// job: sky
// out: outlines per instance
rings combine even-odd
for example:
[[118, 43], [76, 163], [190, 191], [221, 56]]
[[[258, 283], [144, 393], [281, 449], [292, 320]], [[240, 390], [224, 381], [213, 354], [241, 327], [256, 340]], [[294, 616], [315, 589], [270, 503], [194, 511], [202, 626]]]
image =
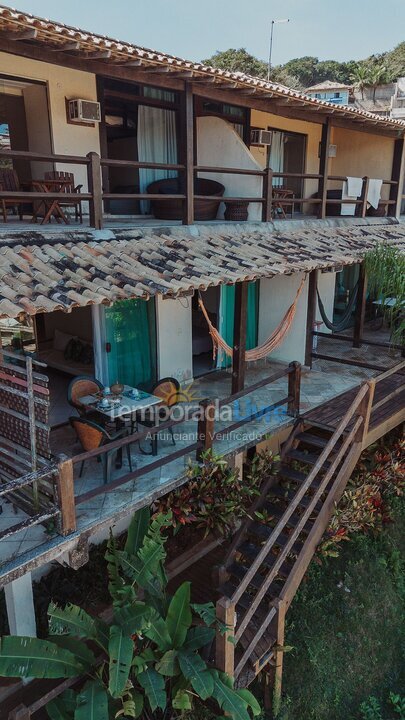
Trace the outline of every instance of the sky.
[[317, 56], [321, 59], [356, 60], [391, 49], [405, 38], [405, 0], [293, 0], [285, 0], [281, 3], [267, 0], [157, 0], [58, 0], [13, 0], [13, 5], [21, 10], [115, 38], [162, 51], [192, 60], [199, 60], [209, 57], [218, 50], [243, 47], [259, 58], [267, 60], [271, 19], [289, 18], [290, 22], [275, 26], [273, 50], [273, 65], [284, 63], [290, 59], [307, 55]]

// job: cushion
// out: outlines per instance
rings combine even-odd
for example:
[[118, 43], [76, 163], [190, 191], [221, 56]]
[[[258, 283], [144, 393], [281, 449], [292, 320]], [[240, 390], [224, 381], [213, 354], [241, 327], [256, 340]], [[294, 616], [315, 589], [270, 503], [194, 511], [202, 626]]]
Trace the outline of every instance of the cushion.
[[56, 328], [54, 332], [53, 347], [54, 349], [59, 351], [64, 352], [68, 344], [73, 338], [75, 337], [71, 335], [63, 332], [57, 329]]

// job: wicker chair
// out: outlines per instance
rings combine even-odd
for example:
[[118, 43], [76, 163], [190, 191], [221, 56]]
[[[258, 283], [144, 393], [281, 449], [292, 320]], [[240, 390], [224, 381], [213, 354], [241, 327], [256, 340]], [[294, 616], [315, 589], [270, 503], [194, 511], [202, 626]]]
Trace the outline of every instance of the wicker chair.
[[[0, 169], [0, 191], [5, 192], [11, 191], [14, 192], [19, 192], [21, 188], [17, 172], [13, 169]], [[12, 198], [8, 199], [3, 197], [0, 201], [0, 205], [3, 216], [3, 222], [7, 223], [7, 207], [17, 208], [20, 221], [23, 220], [23, 204], [22, 202]]]
[[[113, 434], [108, 433], [105, 428], [86, 418], [76, 417], [70, 417], [70, 423], [75, 431], [82, 448], [86, 452], [98, 448], [113, 441], [127, 436], [128, 431], [124, 428]], [[112, 461], [113, 455], [120, 452], [120, 448], [116, 448], [106, 452], [100, 456], [103, 464], [103, 483], [107, 484], [111, 477]], [[132, 472], [131, 445], [127, 443], [126, 448], [127, 457], [130, 471]], [[81, 477], [84, 469], [85, 460], [83, 460], [80, 467], [79, 477]]]
[[[157, 406], [155, 410], [152, 409], [136, 413], [135, 421], [132, 425], [131, 432], [138, 429], [138, 424], [148, 427], [152, 427], [157, 424], [162, 420], [166, 420], [172, 408], [178, 403], [180, 386], [178, 380], [172, 377], [167, 377], [158, 381], [151, 390], [151, 393], [156, 396], [162, 398], [162, 402]], [[157, 455], [157, 433], [152, 438], [152, 454]], [[172, 438], [172, 444], [175, 445], [173, 430], [172, 427], [168, 428]]]
[[[58, 180], [63, 181], [63, 185], [60, 187], [59, 192], [73, 194], [80, 193], [83, 186], [82, 184], [75, 186], [74, 174], [72, 173], [60, 171], [49, 171], [45, 173], [45, 180], [59, 181]], [[75, 221], [79, 220], [81, 224], [83, 220], [82, 215], [82, 204], [80, 199], [75, 199], [70, 197], [65, 200], [59, 200], [58, 203], [60, 207], [73, 207], [75, 211]]]
[[68, 389], [67, 399], [70, 405], [75, 409], [76, 409], [80, 416], [85, 416], [89, 417], [90, 414], [94, 414], [94, 410], [91, 410], [80, 402], [80, 398], [85, 396], [94, 394], [99, 392], [103, 389], [103, 385], [99, 381], [92, 377], [86, 376], [76, 376], [70, 383]]

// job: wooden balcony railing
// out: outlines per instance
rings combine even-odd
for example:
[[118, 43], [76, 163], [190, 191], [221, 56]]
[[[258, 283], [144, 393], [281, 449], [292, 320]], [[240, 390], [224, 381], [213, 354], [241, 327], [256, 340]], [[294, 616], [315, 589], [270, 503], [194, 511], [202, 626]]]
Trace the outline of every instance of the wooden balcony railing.
[[[84, 461], [101, 457], [106, 453], [125, 449], [129, 445], [149, 439], [158, 433], [174, 428], [184, 422], [184, 418], [167, 421], [153, 427], [120, 438], [93, 450], [83, 452], [69, 459], [64, 457], [59, 460], [57, 488], [58, 507], [60, 512], [62, 534], [66, 535], [76, 530], [76, 507], [85, 503], [98, 496], [103, 495], [122, 486], [132, 480], [137, 479], [163, 467], [182, 457], [199, 459], [202, 452], [212, 447], [214, 442], [257, 419], [271, 413], [281, 406], [286, 406], [286, 414], [294, 418], [299, 414], [301, 367], [299, 363], [294, 362], [242, 391], [231, 395], [217, 403], [218, 410], [225, 405], [229, 405], [250, 394], [283, 378], [287, 379], [286, 394], [277, 401], [248, 414], [242, 418], [224, 427], [222, 423], [215, 429], [215, 415], [216, 407], [213, 401], [208, 399], [201, 401], [194, 432], [190, 432], [191, 442], [187, 445], [174, 450], [168, 454], [159, 457], [144, 465], [120, 476], [107, 483], [76, 496], [74, 494], [74, 468]], [[164, 490], [164, 485], [160, 489], [160, 495]]]
[[[262, 178], [262, 191], [256, 196], [225, 196], [222, 201], [236, 202], [240, 201], [262, 205], [262, 222], [269, 222], [275, 217], [275, 207], [298, 206], [303, 210], [304, 206], [318, 206], [318, 218], [326, 218], [326, 205], [355, 204], [358, 208], [357, 215], [364, 217], [367, 209], [367, 193], [369, 178], [363, 177], [363, 188], [361, 198], [356, 200], [327, 198], [328, 182], [343, 182], [347, 177], [309, 173], [274, 172], [269, 168], [261, 170], [216, 166], [196, 165], [189, 168], [184, 164], [177, 163], [171, 164], [101, 158], [96, 152], [90, 152], [85, 156], [51, 154], [23, 151], [1, 150], [0, 159], [16, 160], [50, 164], [60, 164], [73, 170], [78, 166], [86, 166], [88, 191], [79, 193], [59, 192], [35, 192], [26, 188], [26, 184], [14, 190], [7, 190], [0, 186], [0, 208], [2, 200], [13, 200], [23, 203], [58, 200], [66, 202], [80, 200], [89, 202], [89, 226], [99, 229], [103, 227], [105, 216], [104, 203], [113, 200], [158, 200], [162, 202], [181, 201], [183, 206], [182, 222], [187, 225], [194, 222], [193, 214], [194, 200], [206, 200], [211, 196], [193, 194], [193, 185], [187, 179], [191, 173], [194, 177], [202, 173], [224, 174]], [[146, 169], [176, 171], [183, 179], [184, 192], [168, 194], [132, 193], [113, 193], [104, 191], [102, 177], [104, 168], [132, 168], [136, 170]], [[318, 181], [318, 191], [307, 197], [279, 197], [273, 182], [278, 179], [286, 180], [293, 179]], [[398, 199], [399, 187], [398, 182], [393, 180], [384, 180], [382, 184], [390, 186], [390, 199], [382, 201], [388, 210], [389, 215], [395, 214]], [[395, 199], [391, 198], [393, 194], [398, 195]]]

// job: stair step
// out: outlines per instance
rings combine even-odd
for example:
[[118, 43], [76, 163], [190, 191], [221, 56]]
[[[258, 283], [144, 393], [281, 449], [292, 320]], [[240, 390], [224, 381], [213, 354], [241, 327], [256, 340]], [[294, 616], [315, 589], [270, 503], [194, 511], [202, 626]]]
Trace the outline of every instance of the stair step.
[[290, 449], [287, 454], [286, 457], [291, 460], [297, 461], [304, 464], [315, 465], [319, 460], [320, 455], [315, 453], [309, 452], [304, 452], [297, 449]]
[[300, 471], [295, 470], [287, 465], [281, 465], [279, 472], [279, 476], [280, 476], [284, 479], [290, 480], [296, 482], [300, 484], [304, 482], [306, 478], [306, 474]]
[[[239, 562], [234, 561], [229, 567], [228, 570], [231, 575], [235, 578], [242, 580], [244, 579], [247, 573], [250, 568], [246, 566]], [[251, 580], [249, 584], [257, 590], [259, 590], [263, 583], [263, 577], [258, 573], [256, 573]]]
[[316, 448], [324, 449], [330, 440], [330, 435], [328, 438], [322, 437], [319, 435], [314, 434], [309, 431], [303, 431], [296, 436], [298, 440], [306, 444]]

